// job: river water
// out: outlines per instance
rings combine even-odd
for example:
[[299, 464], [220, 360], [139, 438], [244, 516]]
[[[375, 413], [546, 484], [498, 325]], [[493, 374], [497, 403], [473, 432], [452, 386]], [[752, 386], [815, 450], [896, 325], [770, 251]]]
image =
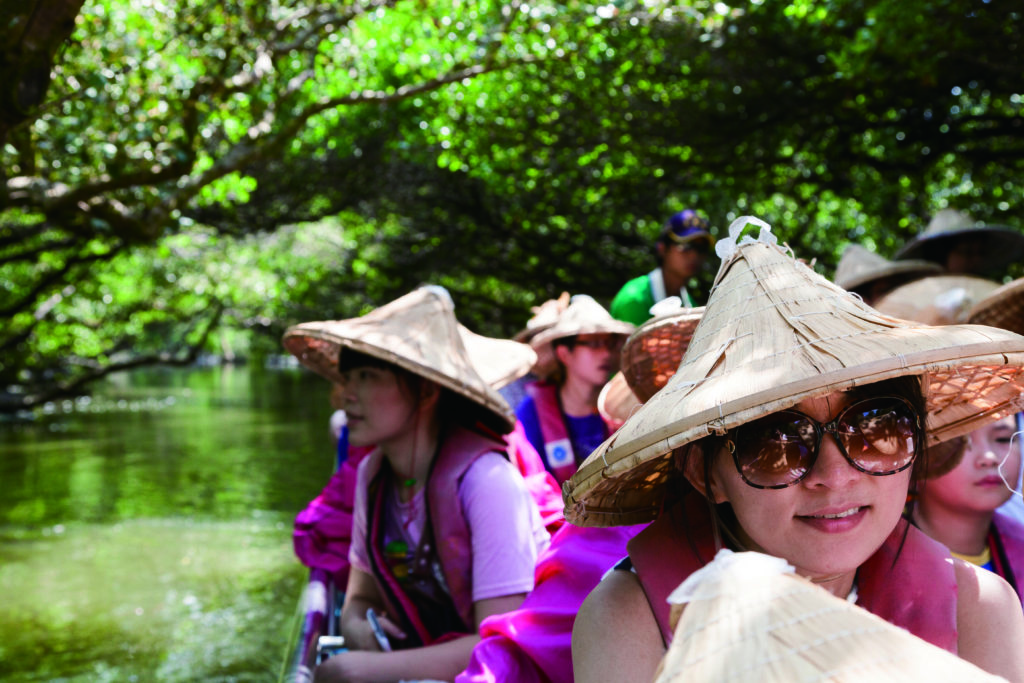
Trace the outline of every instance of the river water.
[[58, 403], [32, 423], [0, 424], [0, 681], [274, 681], [279, 675], [306, 572], [292, 554], [290, 532], [294, 516], [322, 487], [331, 473], [333, 452], [328, 431], [328, 383], [304, 369], [223, 368], [146, 370], [114, 376], [97, 387], [92, 398]]

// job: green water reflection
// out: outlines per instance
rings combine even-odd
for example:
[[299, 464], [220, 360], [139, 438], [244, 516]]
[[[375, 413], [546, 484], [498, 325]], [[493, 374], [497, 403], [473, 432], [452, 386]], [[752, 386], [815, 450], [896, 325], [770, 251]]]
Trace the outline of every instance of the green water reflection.
[[326, 426], [329, 413], [327, 383], [305, 371], [217, 368], [137, 372], [113, 377], [89, 400], [59, 403], [32, 424], [0, 424], [0, 629], [0, 679], [7, 681], [263, 681], [275, 679], [284, 653], [286, 636], [305, 574], [291, 552], [290, 526], [296, 512], [321, 489], [331, 470], [332, 453]]

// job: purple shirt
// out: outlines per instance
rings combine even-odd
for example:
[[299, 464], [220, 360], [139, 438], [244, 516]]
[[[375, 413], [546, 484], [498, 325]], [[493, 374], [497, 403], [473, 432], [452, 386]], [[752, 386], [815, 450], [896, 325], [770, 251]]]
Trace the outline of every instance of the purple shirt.
[[[488, 453], [476, 460], [467, 471], [459, 488], [459, 498], [472, 538], [472, 597], [474, 601], [530, 592], [534, 585], [534, 569], [538, 556], [548, 546], [549, 536], [521, 475], [507, 459], [496, 453]], [[423, 488], [406, 503], [400, 503], [395, 492], [389, 492], [386, 504], [392, 507], [388, 517], [396, 521], [392, 527], [385, 530], [385, 540], [404, 540], [411, 549], [418, 544], [426, 519]], [[366, 460], [360, 464], [355, 497], [352, 539], [350, 558], [352, 565], [369, 574], [373, 574], [366, 552], [367, 502]]]

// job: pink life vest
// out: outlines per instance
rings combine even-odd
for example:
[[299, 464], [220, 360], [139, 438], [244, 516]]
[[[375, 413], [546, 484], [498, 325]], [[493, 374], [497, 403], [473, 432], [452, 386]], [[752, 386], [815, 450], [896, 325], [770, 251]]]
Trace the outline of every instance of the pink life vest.
[[543, 462], [526, 435], [522, 424], [517, 420], [513, 431], [503, 437], [506, 444], [509, 458], [523, 476], [527, 489], [538, 507], [544, 526], [552, 536], [564, 523], [563, 511], [564, 507], [559, 486], [552, 474], [546, 470]]
[[1016, 519], [996, 510], [992, 523], [992, 535], [997, 543], [992, 557], [995, 561], [998, 557], [997, 573], [1013, 585], [1020, 599], [1024, 602], [1024, 525]]
[[[857, 574], [857, 605], [947, 651], [957, 653], [957, 627], [956, 616], [957, 586], [953, 567], [948, 550], [902, 519], [879, 550], [861, 565]], [[627, 544], [629, 555], [666, 644], [672, 641], [667, 597], [684, 579], [711, 560], [716, 552], [707, 502], [700, 494], [691, 493], [681, 503], [666, 511]]]
[[[457, 611], [465, 624], [472, 626], [475, 622], [473, 616], [472, 581], [472, 548], [470, 528], [462, 510], [459, 488], [468, 468], [480, 457], [493, 451], [506, 455], [504, 443], [474, 431], [454, 426], [445, 436], [427, 484], [427, 497], [434, 540], [448, 590]], [[366, 481], [372, 482], [379, 471], [383, 455], [377, 448], [367, 456]], [[375, 580], [379, 582], [383, 578], [375, 575]], [[388, 592], [381, 590], [382, 596]]]
[[[572, 447], [568, 429], [558, 396], [558, 386], [548, 382], [531, 382], [524, 387], [526, 392], [533, 400], [537, 413], [545, 450], [544, 457], [545, 461], [559, 483], [566, 482], [577, 470], [577, 459]], [[612, 425], [602, 416], [605, 423], [605, 437], [614, 432], [618, 425]]]

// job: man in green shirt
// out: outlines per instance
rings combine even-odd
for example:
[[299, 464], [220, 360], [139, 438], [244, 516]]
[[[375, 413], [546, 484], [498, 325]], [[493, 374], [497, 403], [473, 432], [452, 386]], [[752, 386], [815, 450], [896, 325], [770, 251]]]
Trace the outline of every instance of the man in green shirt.
[[655, 253], [658, 267], [649, 273], [628, 281], [615, 296], [610, 306], [610, 312], [613, 317], [639, 326], [651, 317], [650, 307], [669, 296], [679, 296], [684, 307], [695, 307], [686, 287], [687, 283], [700, 271], [715, 240], [709, 232], [707, 222], [691, 209], [687, 209], [673, 215], [662, 228], [655, 246]]

